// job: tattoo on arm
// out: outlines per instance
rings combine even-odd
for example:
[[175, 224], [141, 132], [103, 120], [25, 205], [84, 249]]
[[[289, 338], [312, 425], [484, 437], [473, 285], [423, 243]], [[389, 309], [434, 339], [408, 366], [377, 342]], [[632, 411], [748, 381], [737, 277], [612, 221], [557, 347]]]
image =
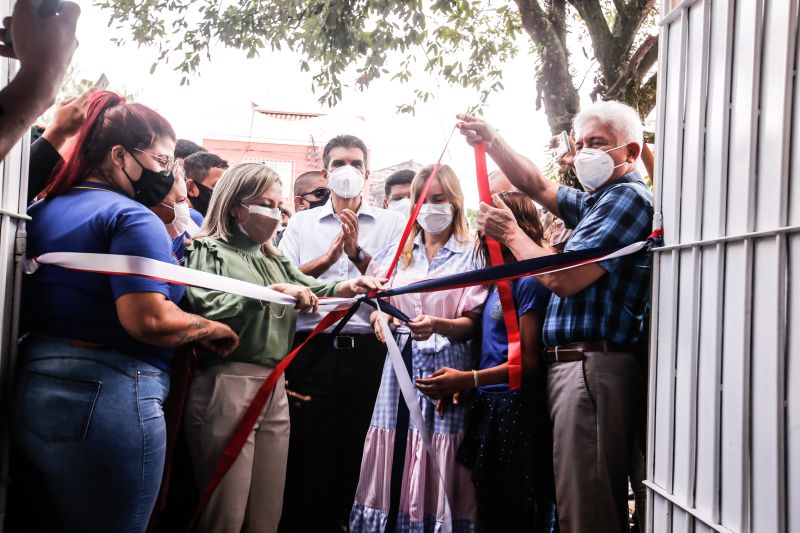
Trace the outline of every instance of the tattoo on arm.
[[187, 317], [190, 321], [186, 328], [178, 333], [178, 344], [181, 345], [199, 340], [207, 336], [208, 335], [207, 322], [206, 320], [196, 315], [185, 313]]

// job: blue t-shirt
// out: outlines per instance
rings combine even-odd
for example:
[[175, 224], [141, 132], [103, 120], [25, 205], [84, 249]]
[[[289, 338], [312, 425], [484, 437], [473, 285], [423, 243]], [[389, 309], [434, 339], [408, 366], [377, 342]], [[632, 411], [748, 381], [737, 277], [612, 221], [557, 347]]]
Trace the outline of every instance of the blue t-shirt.
[[[183, 265], [185, 258], [185, 239], [191, 239], [191, 235], [185, 231], [180, 235], [172, 238], [172, 251], [173, 255], [179, 264]], [[202, 226], [204, 219], [202, 214], [192, 208], [189, 208], [190, 216], [193, 222], [199, 226]]]
[[[498, 290], [494, 287], [487, 298], [482, 315], [482, 348], [479, 369], [493, 368], [508, 361], [508, 338], [502, 311]], [[519, 317], [534, 310], [544, 316], [551, 294], [549, 290], [533, 277], [529, 276], [512, 280], [511, 284], [512, 294], [516, 308]], [[480, 391], [486, 393], [503, 393], [509, 390], [507, 384], [497, 384], [479, 387]]]
[[198, 211], [193, 208], [189, 208], [190, 217], [198, 226], [202, 226], [204, 221], [204, 218], [202, 214]]
[[[28, 254], [35, 257], [50, 252], [82, 252], [140, 256], [174, 264], [170, 240], [163, 223], [148, 209], [109, 185], [91, 182], [83, 182], [71, 190], [52, 199], [39, 201], [29, 207], [28, 214], [33, 218], [27, 225], [28, 238], [27, 242]], [[185, 292], [183, 286], [136, 276], [116, 276], [75, 271], [51, 265], [41, 265], [26, 285], [29, 291], [28, 301], [32, 331], [53, 336], [98, 342], [140, 358], [166, 371], [175, 351], [139, 342], [128, 334], [119, 323], [114, 300], [126, 294], [136, 292], [157, 292], [177, 303]]]

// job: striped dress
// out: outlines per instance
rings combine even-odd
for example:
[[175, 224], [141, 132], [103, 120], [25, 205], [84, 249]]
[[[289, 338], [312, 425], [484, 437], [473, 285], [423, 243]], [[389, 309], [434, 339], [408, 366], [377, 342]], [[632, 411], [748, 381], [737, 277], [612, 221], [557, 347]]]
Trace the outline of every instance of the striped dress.
[[[381, 384], [364, 447], [360, 478], [350, 519], [350, 532], [373, 532], [386, 531], [390, 505], [392, 469], [397, 420], [397, 408], [400, 391], [391, 363], [387, 357]], [[435, 411], [435, 401], [417, 391], [417, 398], [432, 439], [433, 448], [445, 479], [445, 486], [451, 507], [454, 532], [470, 532], [476, 530], [476, 507], [474, 490], [469, 470], [455, 461], [456, 452], [463, 439], [468, 408], [467, 401], [456, 407], [448, 406], [443, 420]], [[395, 532], [435, 532], [441, 529], [445, 511], [442, 485], [413, 421], [409, 421], [399, 503]], [[399, 286], [423, 279], [439, 277], [476, 268], [472, 242], [462, 243], [452, 236], [432, 261], [428, 261], [420, 234], [414, 241], [413, 262], [407, 269], [402, 260], [390, 285]], [[488, 292], [482, 286], [445, 291], [404, 295], [391, 298], [391, 303], [412, 318], [421, 314], [451, 319], [460, 317], [467, 312], [479, 312]], [[444, 366], [462, 370], [470, 368], [471, 355], [465, 341], [452, 341], [435, 333], [427, 341], [412, 341], [412, 378], [427, 376]], [[398, 246], [392, 245], [373, 257], [367, 274], [383, 276]]]

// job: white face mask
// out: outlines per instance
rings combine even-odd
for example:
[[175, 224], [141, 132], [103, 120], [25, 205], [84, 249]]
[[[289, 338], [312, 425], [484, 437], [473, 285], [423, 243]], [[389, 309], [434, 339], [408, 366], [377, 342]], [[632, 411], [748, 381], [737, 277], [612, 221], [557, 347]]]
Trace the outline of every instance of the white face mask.
[[191, 226], [196, 226], [191, 218], [188, 204], [184, 203], [177, 203], [172, 206], [167, 205], [162, 202], [161, 205], [172, 209], [174, 213], [174, 217], [171, 223], [177, 232], [181, 234], [187, 231]]
[[[257, 242], [263, 243], [268, 241], [273, 238], [280, 223], [281, 215], [279, 208], [273, 208], [257, 205], [241, 205], [247, 209], [250, 216], [245, 223], [239, 223], [240, 230], [246, 235]], [[250, 227], [250, 231], [246, 230], [246, 225]]]
[[603, 185], [611, 176], [616, 168], [627, 164], [627, 161], [615, 166], [613, 160], [608, 152], [627, 146], [628, 143], [607, 150], [603, 150], [594, 148], [584, 148], [580, 150], [574, 160], [575, 169], [578, 179], [583, 187], [588, 192], [593, 192]]
[[332, 192], [336, 195], [342, 198], [348, 199], [356, 197], [362, 192], [364, 184], [364, 175], [351, 165], [345, 165], [336, 168], [329, 173], [328, 180], [328, 184]]
[[281, 220], [281, 214], [280, 209], [276, 208], [271, 208], [263, 206], [257, 205], [249, 205], [245, 206], [250, 214], [255, 214], [275, 219], [279, 221]]
[[397, 212], [402, 215], [407, 217], [409, 215], [411, 204], [410, 198], [405, 198], [389, 202], [387, 208], [389, 210]]
[[453, 216], [451, 204], [447, 203], [441, 204], [434, 204], [426, 203], [421, 206], [417, 219], [417, 221], [424, 231], [433, 234], [438, 234], [446, 230], [452, 222]]

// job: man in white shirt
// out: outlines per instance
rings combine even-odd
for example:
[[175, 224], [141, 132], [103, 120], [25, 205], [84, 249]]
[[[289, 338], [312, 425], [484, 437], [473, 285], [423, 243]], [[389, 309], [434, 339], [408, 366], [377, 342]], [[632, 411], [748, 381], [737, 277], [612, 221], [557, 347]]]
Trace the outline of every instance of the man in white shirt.
[[[380, 381], [386, 351], [385, 346], [376, 339], [369, 321], [370, 309], [363, 305], [338, 335], [321, 334], [308, 343], [287, 370], [288, 385], [293, 392], [290, 447], [281, 531], [341, 531], [340, 524], [347, 524], [359, 476], [362, 451]], [[290, 220], [279, 246], [287, 258], [303, 272], [322, 280], [343, 280], [362, 275], [376, 252], [400, 240], [405, 223], [404, 218], [395, 212], [369, 206], [361, 194], [369, 174], [367, 168], [367, 149], [362, 140], [350, 135], [340, 135], [328, 142], [324, 149], [322, 174], [331, 190], [331, 199], [324, 205], [296, 213]], [[299, 314], [297, 322], [295, 345], [303, 341], [323, 315]]]

